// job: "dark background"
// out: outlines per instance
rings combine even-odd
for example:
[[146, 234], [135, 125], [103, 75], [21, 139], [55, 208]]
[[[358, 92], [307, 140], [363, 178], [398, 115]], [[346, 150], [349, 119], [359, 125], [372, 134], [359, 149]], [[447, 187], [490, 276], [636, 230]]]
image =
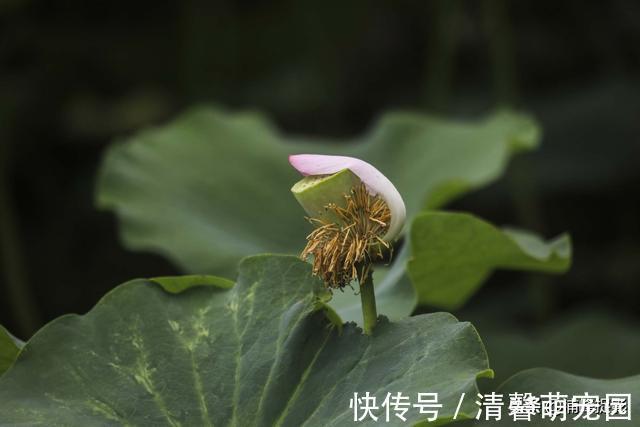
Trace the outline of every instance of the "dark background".
[[[574, 239], [574, 266], [567, 275], [554, 277], [498, 272], [458, 316], [483, 324], [507, 322], [525, 332], [552, 324], [568, 314], [590, 309], [624, 318], [628, 325], [635, 325], [640, 315], [640, 5], [634, 0], [588, 1], [491, 0], [481, 1], [253, 1], [109, 2], [4, 0], [0, 2], [0, 282], [0, 322], [24, 339], [43, 323], [66, 312], [86, 313], [107, 290], [133, 277], [173, 274], [178, 271], [160, 256], [128, 252], [118, 242], [116, 222], [111, 213], [99, 212], [93, 206], [94, 177], [102, 153], [110, 141], [147, 125], [161, 123], [193, 103], [212, 102], [232, 108], [265, 110], [285, 131], [345, 137], [362, 131], [384, 110], [397, 108], [432, 111], [460, 118], [475, 117], [498, 106], [509, 105], [532, 112], [541, 122], [545, 136], [541, 150], [514, 160], [501, 182], [457, 201], [450, 208], [471, 211], [495, 223], [519, 225], [551, 237], [568, 230]], [[640, 362], [628, 369], [640, 371]]]

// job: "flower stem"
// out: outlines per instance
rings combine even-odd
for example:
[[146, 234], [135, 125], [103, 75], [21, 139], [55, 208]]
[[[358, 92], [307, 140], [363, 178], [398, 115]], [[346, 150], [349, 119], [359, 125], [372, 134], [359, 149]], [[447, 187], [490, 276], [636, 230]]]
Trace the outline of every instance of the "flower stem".
[[371, 335], [377, 322], [377, 311], [375, 298], [375, 294], [372, 276], [372, 268], [370, 268], [364, 279], [360, 284], [360, 292], [363, 317], [363, 327], [365, 335]]
[[37, 306], [28, 283], [22, 244], [19, 233], [19, 226], [17, 217], [10, 192], [9, 174], [8, 167], [9, 147], [3, 146], [0, 150], [0, 266], [3, 271], [8, 301], [10, 306], [14, 309], [18, 332], [24, 339], [29, 337], [42, 325]]

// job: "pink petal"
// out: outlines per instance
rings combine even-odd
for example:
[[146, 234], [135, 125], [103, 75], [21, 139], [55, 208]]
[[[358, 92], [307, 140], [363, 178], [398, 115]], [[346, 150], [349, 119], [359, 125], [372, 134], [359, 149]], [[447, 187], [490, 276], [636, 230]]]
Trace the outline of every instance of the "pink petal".
[[401, 195], [392, 183], [379, 171], [367, 162], [353, 157], [326, 155], [303, 154], [289, 156], [289, 163], [304, 176], [333, 174], [345, 169], [349, 169], [362, 180], [371, 195], [379, 195], [389, 206], [391, 213], [391, 221], [389, 229], [383, 239], [391, 240], [399, 234], [403, 227], [406, 215], [406, 209]]

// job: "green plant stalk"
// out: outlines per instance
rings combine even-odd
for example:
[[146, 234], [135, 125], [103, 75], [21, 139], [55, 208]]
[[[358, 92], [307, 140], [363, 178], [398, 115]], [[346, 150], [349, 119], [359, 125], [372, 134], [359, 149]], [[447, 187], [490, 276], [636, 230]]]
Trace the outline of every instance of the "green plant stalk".
[[0, 151], [0, 262], [4, 275], [7, 298], [11, 307], [14, 311], [19, 333], [24, 337], [30, 337], [42, 323], [28, 281], [21, 239], [19, 233], [19, 228], [9, 190], [8, 175], [8, 150], [5, 145]]
[[363, 317], [363, 330], [366, 335], [371, 335], [377, 322], [377, 311], [374, 286], [372, 276], [371, 267], [363, 282], [360, 283], [360, 293]]
[[428, 36], [428, 53], [424, 92], [426, 107], [442, 112], [447, 111], [452, 88], [452, 83], [455, 72], [455, 59], [460, 43], [463, 20], [463, 6], [461, 0], [440, 0], [430, 3], [431, 7], [430, 13], [432, 18]]

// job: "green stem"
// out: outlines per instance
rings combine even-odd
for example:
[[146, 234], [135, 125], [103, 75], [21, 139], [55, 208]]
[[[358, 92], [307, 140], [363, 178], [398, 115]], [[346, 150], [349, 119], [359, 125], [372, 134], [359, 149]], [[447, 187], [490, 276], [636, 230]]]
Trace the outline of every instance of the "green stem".
[[[514, 106], [518, 100], [518, 88], [513, 31], [514, 26], [511, 19], [509, 2], [505, 0], [484, 0], [483, 5], [485, 27], [489, 38], [489, 46], [493, 72], [493, 78], [497, 101], [499, 105]], [[511, 164], [508, 178], [512, 187], [513, 201], [519, 221], [525, 226], [540, 233], [544, 233], [542, 208], [540, 204], [530, 159], [516, 157]], [[535, 309], [535, 314], [539, 321], [547, 319], [552, 312], [555, 305], [555, 295], [550, 276], [532, 275], [527, 278], [530, 298]]]
[[10, 194], [8, 178], [8, 150], [5, 145], [0, 151], [0, 261], [5, 280], [5, 285], [10, 306], [15, 310], [15, 315], [18, 325], [18, 332], [24, 337], [30, 337], [42, 323], [28, 282], [25, 261], [23, 257], [21, 240], [19, 234], [18, 224]]
[[372, 269], [370, 268], [363, 282], [360, 283], [360, 293], [362, 306], [364, 334], [371, 335], [377, 322], [377, 311], [375, 298], [375, 294], [372, 276]]
[[485, 0], [482, 5], [485, 29], [488, 39], [488, 45], [491, 64], [495, 98], [500, 106], [513, 106], [518, 99], [517, 88], [517, 74], [515, 56], [515, 51], [513, 43], [513, 27], [510, 16], [509, 3], [505, 0]]
[[455, 71], [455, 58], [460, 42], [463, 6], [461, 0], [438, 0], [428, 4], [433, 8], [429, 11], [433, 18], [429, 26], [425, 87], [425, 101], [428, 108], [441, 112], [446, 112], [449, 106], [449, 102]]

